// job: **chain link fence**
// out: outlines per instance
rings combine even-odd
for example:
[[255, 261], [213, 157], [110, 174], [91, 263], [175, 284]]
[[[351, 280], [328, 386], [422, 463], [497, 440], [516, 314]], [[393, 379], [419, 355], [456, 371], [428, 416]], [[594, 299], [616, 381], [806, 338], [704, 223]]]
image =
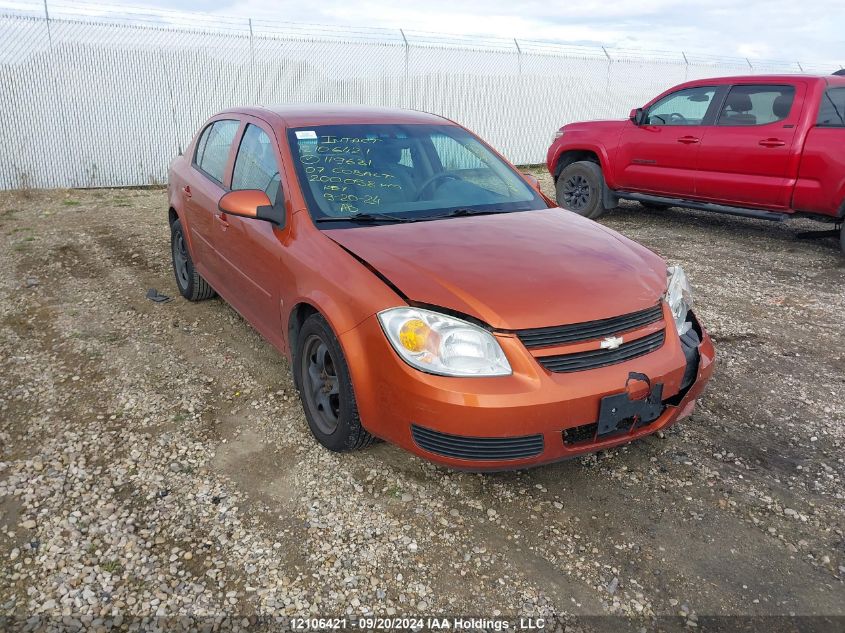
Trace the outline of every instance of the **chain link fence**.
[[208, 116], [229, 106], [307, 102], [368, 104], [418, 109], [446, 116], [477, 132], [517, 164], [542, 163], [554, 131], [563, 124], [579, 120], [622, 117], [664, 89], [682, 81], [709, 76], [756, 73], [832, 72], [835, 68], [780, 62], [567, 46], [542, 42], [441, 36], [404, 30], [354, 29], [165, 12], [154, 14], [111, 12], [100, 5], [23, 3], [0, 11], [0, 106], [5, 116], [0, 129], [0, 188], [125, 186], [164, 183], [169, 161], [179, 153]]

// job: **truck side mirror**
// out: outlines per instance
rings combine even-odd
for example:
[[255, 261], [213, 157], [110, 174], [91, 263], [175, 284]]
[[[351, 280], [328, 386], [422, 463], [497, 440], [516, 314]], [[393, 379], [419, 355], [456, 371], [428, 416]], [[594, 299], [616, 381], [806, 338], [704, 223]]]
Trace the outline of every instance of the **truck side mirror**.
[[629, 117], [632, 122], [637, 126], [642, 125], [644, 117], [644, 112], [642, 108], [636, 108], [630, 111]]

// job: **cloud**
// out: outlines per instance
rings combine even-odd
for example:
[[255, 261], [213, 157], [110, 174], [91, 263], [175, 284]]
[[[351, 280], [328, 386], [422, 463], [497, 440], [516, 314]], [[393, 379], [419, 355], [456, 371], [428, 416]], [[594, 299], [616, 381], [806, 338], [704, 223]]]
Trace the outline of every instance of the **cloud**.
[[323, 0], [319, 3], [271, 2], [264, 0], [236, 0], [227, 5], [221, 5], [217, 12], [320, 23], [387, 27], [440, 33], [490, 35], [497, 37], [560, 40], [572, 43], [601, 43], [607, 46], [657, 50], [687, 51], [693, 53], [732, 56], [762, 56], [776, 59], [818, 61], [845, 60], [845, 4], [838, 0], [818, 0], [810, 4], [776, 0], [714, 0], [692, 3], [675, 0], [651, 0], [647, 3], [622, 3], [591, 0], [555, 3], [533, 1], [473, 0], [462, 2], [437, 0], [415, 3], [380, 2], [373, 0]]
[[403, 3], [374, 0], [322, 0], [318, 2], [283, 0], [132, 0], [132, 5], [146, 4], [160, 9], [209, 12], [224, 16], [356, 27], [375, 27], [460, 35], [483, 35], [511, 39], [552, 40], [575, 44], [603, 45], [612, 48], [669, 51], [722, 56], [764, 58], [790, 61], [799, 60], [805, 63], [845, 64], [845, 4], [840, 0], [815, 0], [812, 4], [779, 0], [715, 0], [693, 3], [676, 0], [651, 0], [646, 3], [624, 3], [593, 0], [553, 3], [530, 0], [519, 2], [500, 0], [430, 0], [414, 3]]

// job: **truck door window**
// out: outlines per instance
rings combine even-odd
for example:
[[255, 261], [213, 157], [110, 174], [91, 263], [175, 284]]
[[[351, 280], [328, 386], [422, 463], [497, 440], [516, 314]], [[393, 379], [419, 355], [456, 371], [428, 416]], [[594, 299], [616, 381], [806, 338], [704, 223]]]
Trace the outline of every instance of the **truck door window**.
[[845, 88], [830, 88], [822, 97], [817, 124], [820, 127], [845, 127]]
[[716, 87], [694, 87], [680, 90], [666, 96], [651, 106], [648, 111], [647, 124], [665, 126], [702, 125], [705, 116], [716, 92]]
[[718, 118], [718, 126], [751, 126], [768, 124], [784, 120], [789, 116], [795, 97], [795, 90], [793, 86], [763, 85], [741, 85], [731, 87]]

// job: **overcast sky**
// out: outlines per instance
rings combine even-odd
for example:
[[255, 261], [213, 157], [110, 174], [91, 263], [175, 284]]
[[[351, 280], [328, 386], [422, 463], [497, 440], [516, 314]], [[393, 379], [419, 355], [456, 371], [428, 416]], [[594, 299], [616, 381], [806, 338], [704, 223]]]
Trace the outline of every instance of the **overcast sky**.
[[[511, 0], [425, 0], [393, 2], [374, 0], [128, 0], [107, 0], [102, 4], [87, 0], [92, 13], [109, 6], [140, 7], [210, 13], [226, 16], [357, 27], [381, 27], [442, 33], [560, 41], [564, 43], [712, 55], [802, 62], [806, 64], [845, 65], [845, 0], [709, 0], [692, 3], [684, 0], [649, 0], [645, 2], [604, 0], [515, 1]], [[24, 3], [30, 11], [40, 11], [40, 0], [0, 0], [0, 7]], [[74, 5], [78, 0], [47, 0], [59, 12]]]
[[150, 4], [173, 9], [324, 24], [401, 28], [426, 31], [556, 40], [577, 44], [601, 44], [621, 48], [681, 51], [729, 56], [845, 63], [845, 0], [710, 0], [691, 3], [681, 0], [657, 0], [622, 2], [610, 0], [549, 1], [475, 0], [429, 0], [394, 2], [371, 0], [275, 0], [145, 0]]

